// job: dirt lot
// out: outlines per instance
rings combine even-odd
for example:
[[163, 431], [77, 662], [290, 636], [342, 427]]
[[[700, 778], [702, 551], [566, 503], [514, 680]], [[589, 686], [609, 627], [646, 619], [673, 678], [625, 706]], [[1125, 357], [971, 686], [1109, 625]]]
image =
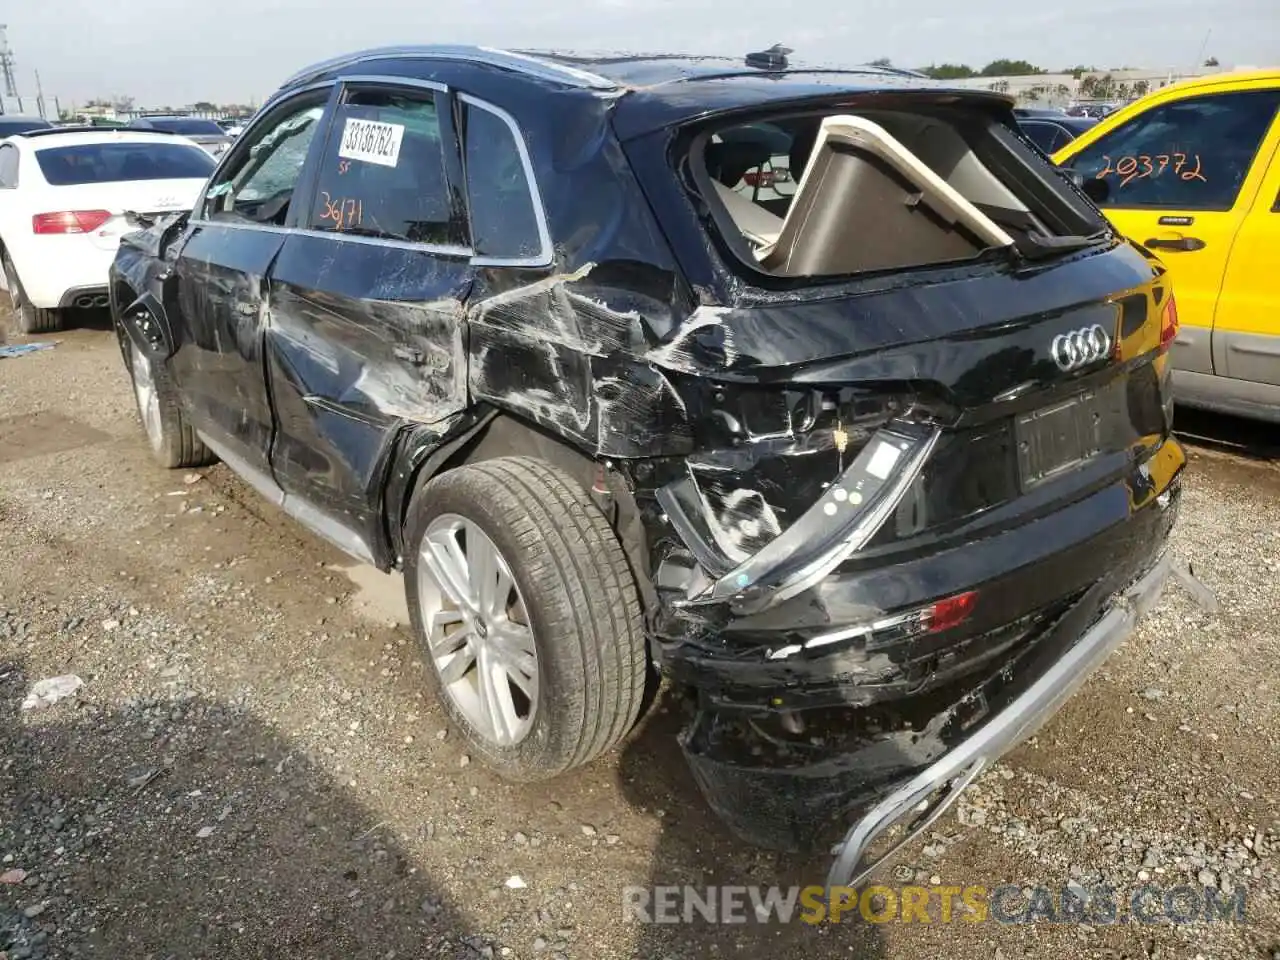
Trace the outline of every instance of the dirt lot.
[[[150, 463], [112, 334], [100, 323], [61, 335], [56, 349], [0, 363], [0, 881], [0, 957], [295, 957], [1102, 957], [1280, 957], [1280, 624], [1280, 463], [1195, 447], [1175, 548], [1220, 601], [1213, 615], [1175, 586], [1143, 627], [1040, 735], [986, 775], [928, 839], [910, 847], [895, 878], [936, 886], [1112, 883], [1126, 893], [1141, 884], [1246, 887], [1244, 923], [1005, 924], [1001, 923], [646, 925], [622, 920], [622, 889], [628, 885], [813, 883], [822, 880], [826, 858], [803, 861], [743, 848], [705, 810], [678, 756], [673, 715], [657, 709], [621, 749], [560, 783], [508, 786], [469, 761], [422, 690], [422, 667], [408, 633], [339, 570], [348, 561], [264, 503], [221, 465], [195, 474], [165, 472]], [[78, 696], [42, 710], [18, 710], [34, 681], [70, 672], [85, 680]]]

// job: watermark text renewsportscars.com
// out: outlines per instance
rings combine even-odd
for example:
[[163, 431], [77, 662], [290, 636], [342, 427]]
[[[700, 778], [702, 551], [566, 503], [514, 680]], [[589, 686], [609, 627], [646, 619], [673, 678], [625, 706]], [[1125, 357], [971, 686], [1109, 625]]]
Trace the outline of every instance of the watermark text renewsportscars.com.
[[994, 886], [869, 886], [861, 890], [838, 886], [829, 892], [824, 887], [728, 886], [663, 886], [623, 888], [622, 917], [629, 922], [672, 924], [700, 922], [724, 924], [805, 922], [930, 923], [1020, 923], [1041, 922], [1073, 924], [1245, 922], [1246, 892], [1242, 885], [1229, 892], [1194, 885], [1158, 886], [1149, 884], [1127, 889], [1104, 885], [1055, 887], [1008, 885]]

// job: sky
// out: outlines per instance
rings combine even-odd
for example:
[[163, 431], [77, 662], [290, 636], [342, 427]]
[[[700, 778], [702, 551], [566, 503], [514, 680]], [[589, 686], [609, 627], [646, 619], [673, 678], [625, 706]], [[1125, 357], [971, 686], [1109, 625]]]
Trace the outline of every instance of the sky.
[[504, 47], [679, 52], [741, 55], [782, 41], [806, 61], [855, 64], [885, 56], [903, 67], [958, 61], [977, 67], [997, 58], [1024, 59], [1053, 71], [1075, 64], [1186, 69], [1213, 55], [1224, 65], [1280, 66], [1280, 0], [1044, 0], [1040, 3], [999, 0], [624, 0], [472, 0], [214, 0], [198, 4], [181, 0], [0, 0], [0, 22], [7, 23], [20, 94], [32, 97], [38, 69], [47, 102], [57, 95], [63, 105], [111, 95], [132, 95], [140, 106], [179, 106], [197, 101], [260, 102], [291, 74], [313, 62], [362, 48], [405, 43], [470, 43]]

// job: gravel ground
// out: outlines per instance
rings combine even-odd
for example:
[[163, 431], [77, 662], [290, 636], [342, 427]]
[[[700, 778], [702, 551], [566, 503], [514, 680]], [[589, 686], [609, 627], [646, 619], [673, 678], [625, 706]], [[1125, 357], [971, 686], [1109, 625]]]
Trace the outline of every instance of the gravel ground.
[[[57, 349], [0, 362], [0, 744], [0, 958], [87, 957], [782, 957], [1280, 957], [1280, 774], [1276, 696], [1280, 685], [1280, 465], [1196, 449], [1174, 547], [1219, 599], [1216, 614], [1173, 586], [1155, 613], [1038, 737], [985, 775], [929, 836], [909, 847], [890, 879], [934, 885], [1194, 885], [1247, 890], [1245, 923], [1000, 924], [996, 923], [649, 925], [622, 921], [622, 889], [628, 885], [814, 883], [824, 875], [826, 858], [806, 861], [743, 848], [707, 812], [677, 755], [675, 717], [659, 706], [622, 748], [586, 769], [549, 785], [506, 785], [470, 762], [423, 691], [422, 668], [407, 631], [360, 605], [341, 556], [260, 500], [222, 466], [189, 474], [162, 471], [149, 461], [113, 336], [102, 322], [60, 335]], [[64, 673], [84, 679], [77, 695], [42, 710], [18, 709], [34, 682]]]

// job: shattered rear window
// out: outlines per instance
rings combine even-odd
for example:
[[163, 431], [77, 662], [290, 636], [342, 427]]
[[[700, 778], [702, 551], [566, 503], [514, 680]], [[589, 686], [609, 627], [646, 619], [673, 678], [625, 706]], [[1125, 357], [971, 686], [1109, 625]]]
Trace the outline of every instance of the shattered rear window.
[[705, 189], [720, 230], [754, 270], [783, 277], [835, 276], [963, 261], [1006, 247], [1031, 256], [1058, 243], [1061, 236], [1090, 235], [1106, 228], [1099, 218], [1045, 204], [1044, 196], [1061, 190], [1060, 177], [1045, 160], [1010, 137], [1001, 138], [996, 119], [975, 110], [929, 105], [916, 110], [902, 107], [803, 113], [714, 127], [700, 142]]

